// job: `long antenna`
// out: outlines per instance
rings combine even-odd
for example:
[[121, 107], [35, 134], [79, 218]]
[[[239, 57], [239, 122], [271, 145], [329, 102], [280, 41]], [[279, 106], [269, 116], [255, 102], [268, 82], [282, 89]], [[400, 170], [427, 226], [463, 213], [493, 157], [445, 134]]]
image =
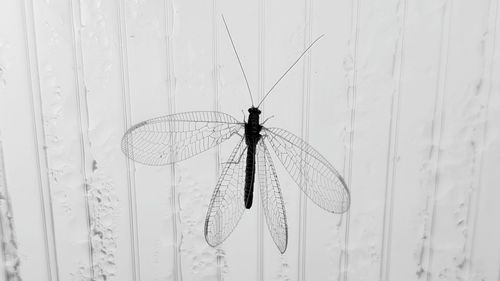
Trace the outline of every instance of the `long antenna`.
[[248, 91], [251, 99], [252, 105], [253, 108], [254, 106], [253, 100], [249, 84], [239, 56], [234, 43], [228, 27], [225, 19], [223, 15], [222, 14], [222, 18], [227, 32], [232, 45], [232, 47], [236, 56], [240, 67], [245, 80]]
[[307, 52], [316, 42], [324, 36], [324, 34], [323, 34], [313, 41], [301, 54], [295, 61], [284, 73], [276, 82], [270, 89], [266, 94], [257, 107], [258, 108], [266, 98], [277, 85], [287, 74], [299, 61]]

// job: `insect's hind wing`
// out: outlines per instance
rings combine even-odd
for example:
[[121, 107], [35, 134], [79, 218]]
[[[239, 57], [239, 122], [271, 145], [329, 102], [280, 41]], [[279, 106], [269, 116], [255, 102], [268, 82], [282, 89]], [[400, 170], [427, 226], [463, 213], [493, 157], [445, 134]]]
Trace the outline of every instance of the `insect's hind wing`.
[[243, 137], [238, 144], [233, 150], [228, 160], [225, 164], [211, 199], [207, 213], [204, 229], [205, 238], [208, 244], [214, 247], [222, 243], [232, 232], [238, 223], [245, 209], [244, 202], [245, 169], [246, 163], [246, 145]]
[[316, 204], [327, 211], [335, 213], [343, 213], [348, 210], [350, 203], [350, 194], [343, 178], [329, 162], [315, 149], [300, 138], [285, 130], [278, 128], [263, 128], [266, 137], [273, 148], [278, 158], [294, 180], [306, 195]]
[[262, 205], [265, 215], [268, 228], [274, 242], [282, 254], [286, 251], [288, 239], [288, 231], [286, 215], [284, 204], [278, 179], [272, 160], [271, 156], [264, 142], [264, 137], [258, 142], [257, 155], [257, 165], [261, 197]]
[[124, 135], [122, 139], [122, 150], [126, 156], [135, 161], [144, 164], [154, 166], [170, 164], [184, 160], [209, 149], [228, 139], [242, 128], [243, 124], [230, 115], [224, 113], [212, 111], [195, 111], [168, 115], [144, 121], [132, 126]]

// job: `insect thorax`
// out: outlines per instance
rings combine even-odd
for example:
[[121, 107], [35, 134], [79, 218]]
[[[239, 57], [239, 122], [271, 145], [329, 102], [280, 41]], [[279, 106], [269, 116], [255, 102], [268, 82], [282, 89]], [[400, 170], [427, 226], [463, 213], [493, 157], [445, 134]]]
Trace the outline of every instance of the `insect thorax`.
[[248, 136], [253, 136], [251, 135], [258, 136], [260, 132], [262, 127], [259, 123], [259, 116], [261, 112], [258, 108], [252, 107], [248, 109], [249, 115], [247, 124], [245, 124], [245, 134]]

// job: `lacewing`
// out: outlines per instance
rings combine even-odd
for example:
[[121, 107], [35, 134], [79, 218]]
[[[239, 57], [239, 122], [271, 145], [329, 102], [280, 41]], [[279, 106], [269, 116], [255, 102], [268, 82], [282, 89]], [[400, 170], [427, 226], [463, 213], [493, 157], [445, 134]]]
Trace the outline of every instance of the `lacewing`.
[[300, 188], [315, 204], [329, 212], [340, 214], [346, 212], [350, 205], [350, 193], [342, 177], [333, 166], [317, 151], [302, 139], [287, 131], [279, 128], [265, 128], [259, 120], [260, 111], [259, 107], [272, 90], [303, 56], [322, 36], [313, 41], [275, 83], [255, 108], [248, 81], [224, 17], [223, 21], [246, 83], [252, 102], [247, 122], [240, 122], [232, 116], [221, 112], [209, 111], [187, 112], [163, 116], [138, 123], [127, 130], [122, 139], [122, 150], [126, 156], [135, 161], [147, 165], [167, 165], [187, 159], [211, 148], [236, 135], [240, 140], [225, 163], [209, 205], [204, 228], [205, 239], [210, 246], [218, 246], [233, 232], [245, 209], [250, 209], [253, 202], [253, 191], [257, 172], [263, 210], [270, 234], [280, 252], [284, 253], [287, 247], [288, 231], [286, 214], [280, 186], [268, 146], [272, 147], [277, 157]]

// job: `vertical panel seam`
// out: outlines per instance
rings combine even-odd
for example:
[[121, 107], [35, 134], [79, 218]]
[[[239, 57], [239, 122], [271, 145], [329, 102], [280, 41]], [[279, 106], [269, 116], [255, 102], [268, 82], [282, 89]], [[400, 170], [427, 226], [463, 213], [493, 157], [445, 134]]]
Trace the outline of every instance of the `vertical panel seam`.
[[[311, 49], [304, 59], [302, 82], [302, 102], [301, 125], [301, 137], [305, 142], [309, 142], [309, 126], [310, 104], [311, 69], [312, 59], [312, 51]], [[298, 239], [299, 243], [298, 256], [299, 265], [298, 272], [298, 281], [306, 281], [306, 262], [307, 240], [307, 201], [308, 199], [305, 192], [301, 192], [299, 199], [299, 230]], [[313, 0], [304, 0], [304, 22], [305, 26], [304, 35], [304, 40], [303, 45], [305, 49], [311, 40], [313, 9]], [[305, 190], [308, 190], [305, 180], [302, 184]], [[308, 157], [303, 154], [301, 154], [301, 158]], [[301, 169], [305, 169], [305, 167], [301, 167]]]
[[[128, 42], [127, 33], [125, 7], [124, 0], [120, 0], [118, 3], [118, 25], [120, 61], [120, 65], [122, 89], [122, 105], [123, 111], [122, 119], [125, 131], [129, 128], [131, 121], [130, 86], [130, 76], [128, 62], [128, 51], [127, 42]], [[132, 275], [133, 281], [140, 281], [141, 277], [140, 264], [138, 231], [137, 206], [136, 190], [135, 165], [128, 157], [125, 157], [125, 163], [127, 174], [128, 203], [129, 215], [131, 219], [130, 228], [131, 243]]]
[[[88, 231], [89, 268], [89, 272], [91, 280], [95, 280], [94, 261], [94, 248], [92, 236], [94, 222], [92, 217], [89, 199], [89, 178], [86, 157], [87, 157], [86, 138], [88, 142], [88, 110], [87, 97], [84, 79], [85, 76], [83, 66], [83, 52], [80, 38], [81, 34], [77, 26], [81, 22], [80, 18], [81, 8], [79, 4], [79, 0], [70, 0], [69, 2], [71, 26], [71, 32], [72, 38], [71, 42], [73, 51], [75, 93], [77, 116], [77, 122], [80, 129], [80, 135], [79, 139], [80, 143], [80, 151], [82, 170], [83, 187], [85, 203], [86, 219]], [[73, 1], [77, 1], [76, 8]]]
[[404, 63], [404, 46], [407, 7], [407, 0], [401, 0], [398, 5], [402, 5], [402, 16], [399, 40], [398, 44], [399, 54], [399, 66], [392, 75], [397, 76], [397, 84], [392, 96], [391, 107], [391, 111], [389, 123], [389, 129], [388, 146], [386, 162], [385, 189], [384, 203], [383, 224], [380, 271], [380, 281], [388, 281], [389, 277], [391, 256], [391, 241], [392, 231], [393, 205], [395, 178], [397, 162], [399, 127], [399, 110], [402, 87], [401, 87]]
[[[168, 113], [171, 114], [175, 111], [175, 102], [174, 69], [172, 43], [174, 25], [173, 0], [164, 1], [165, 26], [166, 30], [165, 38], [166, 42], [166, 64], [165, 62], [166, 69], [166, 73], [168, 104]], [[180, 251], [181, 246], [179, 240], [179, 234], [178, 225], [179, 221], [178, 194], [176, 187], [176, 174], [175, 163], [170, 166], [171, 182], [171, 195], [172, 217], [173, 245], [174, 249], [173, 254], [173, 263], [174, 268], [173, 272], [174, 280], [178, 281], [182, 281], [182, 271]]]
[[[259, 101], [263, 98], [264, 94], [265, 68], [264, 70], [265, 56], [265, 0], [259, 0], [258, 3], [258, 99]], [[264, 254], [265, 250], [264, 245], [264, 212], [262, 204], [262, 193], [259, 193], [259, 197], [260, 199], [257, 205], [258, 227], [257, 231], [258, 239], [258, 251], [257, 258], [258, 276], [258, 280], [264, 281], [264, 267], [265, 265], [264, 260], [265, 256]], [[264, 104], [261, 105], [261, 110], [264, 111]]]
[[[217, 0], [212, 0], [212, 62], [213, 72], [214, 102], [213, 106], [215, 111], [220, 111], [220, 104], [219, 97], [220, 93], [219, 84], [219, 49], [218, 22], [218, 11]], [[223, 274], [222, 270], [223, 264], [223, 256], [224, 252], [222, 249], [222, 245], [216, 245], [216, 277], [217, 281], [223, 281]], [[215, 149], [214, 157], [215, 167], [214, 171], [216, 180], [220, 175], [220, 148], [218, 144]], [[216, 224], [220, 224], [217, 216], [217, 220]]]
[[429, 222], [425, 223], [428, 230], [426, 234], [427, 240], [427, 249], [426, 280], [428, 281], [432, 279], [431, 271], [433, 259], [433, 236], [437, 201], [436, 197], [439, 185], [439, 167], [441, 152], [440, 154], [443, 130], [445, 123], [446, 113], [444, 109], [445, 105], [446, 81], [448, 62], [449, 46], [451, 30], [451, 22], [453, 11], [453, 0], [450, 0], [444, 7], [443, 14], [443, 18], [442, 32], [439, 55], [438, 79], [437, 80], [435, 102], [432, 126], [432, 150], [430, 154], [430, 159], [433, 163], [433, 169], [434, 173], [433, 182], [433, 188], [430, 192], [427, 203], [431, 205], [426, 207], [429, 215]]
[[[352, 48], [353, 56], [353, 73], [352, 82], [350, 86], [350, 97], [348, 92], [348, 98], [351, 102], [350, 120], [349, 127], [349, 142], [348, 155], [344, 162], [344, 167], [347, 161], [347, 185], [349, 189], [352, 189], [352, 169], [353, 155], [354, 133], [356, 114], [357, 77], [358, 68], [357, 68], [359, 33], [359, 17], [361, 8], [361, 0], [352, 1], [352, 13], [351, 20], [352, 24], [351, 31], [351, 36], [353, 37], [354, 41]], [[348, 281], [349, 251], [349, 238], [350, 216], [350, 211], [348, 211], [346, 215], [345, 226], [344, 250], [340, 257], [343, 259], [342, 268], [339, 272], [339, 280]]]
[[[471, 231], [471, 235], [469, 235], [467, 243], [468, 247], [468, 251], [467, 255], [470, 262], [468, 273], [468, 279], [473, 281], [472, 269], [474, 254], [475, 254], [474, 249], [476, 230], [477, 221], [477, 217], [479, 210], [479, 201], [481, 192], [482, 180], [481, 180], [484, 162], [484, 153], [488, 127], [488, 119], [489, 107], [493, 86], [494, 59], [496, 43], [496, 34], [498, 18], [499, 2], [500, 1], [490, 0], [490, 10], [489, 21], [493, 21], [492, 25], [491, 48], [491, 57], [485, 64], [485, 71], [487, 71], [481, 79], [484, 77], [489, 76], [487, 93], [485, 98], [484, 107], [481, 112], [482, 112], [483, 118], [479, 124], [483, 124], [481, 129], [482, 131], [479, 147], [480, 151], [479, 154], [479, 158], [474, 168], [476, 172], [476, 177], [471, 188], [471, 189], [474, 194], [471, 195], [472, 206], [468, 206], [467, 213], [467, 227], [468, 231]], [[489, 60], [490, 64], [488, 69], [486, 66]], [[494, 3], [496, 3], [495, 8], [492, 9]], [[478, 189], [474, 192], [474, 188]], [[471, 214], [472, 209], [473, 209], [473, 213]]]
[[[31, 111], [32, 125], [32, 129], [34, 137], [33, 142], [34, 140], [40, 201], [44, 239], [44, 244], [48, 279], [58, 281], [59, 275], [56, 239], [54, 224], [50, 183], [48, 177], [48, 163], [46, 151], [45, 130], [43, 124], [43, 113], [41, 93], [41, 88], [39, 78], [38, 61], [35, 24], [34, 19], [34, 9], [32, 0], [20, 1], [23, 20], [23, 26], [25, 30], [25, 35], [26, 69], [30, 87], [31, 94], [29, 95]], [[28, 23], [28, 14], [31, 15], [32, 23]], [[30, 53], [30, 41], [32, 45], [33, 58]], [[41, 121], [41, 125], [37, 127], [37, 118]], [[40, 152], [39, 146], [43, 147], [44, 151]], [[35, 105], [35, 99], [38, 103], [38, 110]], [[39, 133], [41, 136], [41, 144], [39, 141]], [[41, 115], [36, 117], [37, 112]]]

